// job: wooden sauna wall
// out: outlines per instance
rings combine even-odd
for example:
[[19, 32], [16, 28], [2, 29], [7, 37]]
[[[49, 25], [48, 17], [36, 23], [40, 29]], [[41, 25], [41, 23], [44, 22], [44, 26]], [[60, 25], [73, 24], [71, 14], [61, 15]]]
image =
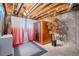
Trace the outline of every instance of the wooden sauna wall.
[[52, 34], [59, 31], [58, 30], [59, 22], [58, 24], [59, 20], [55, 17], [48, 17], [46, 18], [40, 19], [38, 23], [35, 24], [35, 27], [37, 27], [37, 33], [36, 31], [37, 35], [36, 41], [42, 44], [47, 44], [51, 42], [52, 38]]
[[48, 27], [47, 23], [49, 22], [43, 21], [40, 22], [41, 30], [40, 29], [41, 33], [40, 31], [41, 36], [40, 34], [41, 42], [41, 44], [46, 44], [50, 42], [51, 42], [50, 36], [49, 33]]
[[35, 29], [36, 27], [35, 33], [36, 31], [36, 37], [35, 41], [41, 43], [39, 44], [43, 44], [43, 45], [51, 42], [51, 35], [49, 33], [48, 26], [48, 22], [46, 21], [40, 21], [36, 23], [35, 24]]

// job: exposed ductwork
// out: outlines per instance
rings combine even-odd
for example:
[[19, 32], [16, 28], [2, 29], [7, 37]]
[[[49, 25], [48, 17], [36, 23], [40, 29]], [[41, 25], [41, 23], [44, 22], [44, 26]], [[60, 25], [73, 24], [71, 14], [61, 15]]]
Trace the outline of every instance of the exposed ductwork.
[[72, 10], [70, 9], [72, 9], [74, 4], [72, 3], [70, 3], [69, 6], [68, 11], [67, 9], [68, 12]]

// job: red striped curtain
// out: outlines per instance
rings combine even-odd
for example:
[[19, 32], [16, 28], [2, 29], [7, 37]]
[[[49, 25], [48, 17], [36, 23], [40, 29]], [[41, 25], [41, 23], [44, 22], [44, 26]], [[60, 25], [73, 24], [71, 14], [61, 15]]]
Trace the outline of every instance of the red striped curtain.
[[28, 20], [27, 21], [27, 28], [28, 40], [32, 42], [35, 38], [34, 29], [34, 21], [30, 19]]
[[24, 23], [25, 25], [24, 20], [22, 20], [22, 19], [18, 17], [14, 17], [12, 16], [11, 18], [12, 22], [13, 34], [13, 47], [15, 47], [19, 45], [24, 43]]
[[[25, 35], [24, 34], [26, 31], [27, 32], [27, 36], [26, 37], [28, 36], [28, 41], [32, 41], [31, 42], [35, 39], [34, 28], [34, 21], [29, 19], [30, 20], [25, 21], [25, 19], [18, 17], [16, 17], [12, 16], [11, 18], [12, 22], [11, 20], [12, 24], [13, 32], [13, 47], [15, 47], [19, 45], [24, 43], [24, 41], [25, 37], [24, 38]], [[25, 32], [24, 32], [24, 31], [25, 31]]]
[[32, 42], [34, 39], [34, 29], [32, 28], [33, 29], [29, 28], [31, 29], [27, 29], [28, 36], [28, 40]]

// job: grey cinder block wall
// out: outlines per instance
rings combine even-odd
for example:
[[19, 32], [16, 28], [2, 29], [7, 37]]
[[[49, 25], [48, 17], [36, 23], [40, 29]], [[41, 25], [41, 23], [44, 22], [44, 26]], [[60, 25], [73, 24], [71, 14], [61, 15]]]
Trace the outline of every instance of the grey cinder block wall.
[[79, 11], [70, 11], [72, 12], [68, 12], [64, 14], [62, 14], [57, 16], [58, 19], [65, 22], [65, 23], [68, 27], [68, 31], [67, 32], [68, 36], [67, 39], [68, 37], [68, 42], [71, 47], [79, 48]]

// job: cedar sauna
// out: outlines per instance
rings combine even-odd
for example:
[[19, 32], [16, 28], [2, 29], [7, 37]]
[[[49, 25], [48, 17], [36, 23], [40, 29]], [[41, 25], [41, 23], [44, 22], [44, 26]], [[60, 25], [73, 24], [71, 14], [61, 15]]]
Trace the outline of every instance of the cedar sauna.
[[51, 42], [51, 35], [49, 34], [48, 23], [47, 21], [38, 21], [40, 22], [36, 22], [34, 25], [35, 30], [35, 34], [36, 38], [35, 41], [41, 43], [39, 44], [43, 44], [43, 45]]

